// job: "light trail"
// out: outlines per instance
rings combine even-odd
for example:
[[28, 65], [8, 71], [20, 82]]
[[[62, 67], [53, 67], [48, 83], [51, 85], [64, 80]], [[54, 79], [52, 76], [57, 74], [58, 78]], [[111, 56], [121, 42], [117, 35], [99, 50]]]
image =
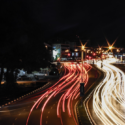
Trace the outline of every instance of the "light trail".
[[[76, 118], [75, 120], [73, 109], [72, 111], [73, 100], [76, 99], [76, 95], [78, 97], [80, 93], [79, 89], [80, 87], [80, 82], [82, 73], [82, 69], [83, 69], [83, 80], [86, 87], [86, 85], [88, 81], [88, 72], [91, 68], [92, 67], [88, 64], [84, 64], [82, 68], [82, 66], [81, 64], [74, 64], [64, 63], [65, 72], [63, 77], [57, 82], [52, 86], [44, 91], [46, 92], [44, 94], [42, 90], [43, 95], [42, 93], [39, 99], [38, 99], [32, 107], [28, 116], [27, 120], [26, 125], [28, 125], [28, 123], [30, 116], [36, 106], [36, 109], [39, 108], [40, 105], [43, 101], [43, 104], [41, 108], [41, 114], [40, 121], [40, 125], [42, 125], [42, 117], [46, 106], [53, 97], [54, 99], [56, 95], [61, 94], [62, 94], [59, 99], [58, 103], [57, 104], [57, 117], [60, 118], [61, 124], [63, 125], [63, 123], [61, 113], [61, 108], [64, 113], [65, 111], [65, 105], [67, 106], [67, 108], [68, 113], [69, 117], [73, 117], [74, 120], [76, 125], [77, 125]], [[67, 71], [69, 72], [67, 73], [69, 74], [65, 75]], [[67, 105], [65, 104], [67, 102]], [[62, 109], [61, 107], [62, 104]], [[68, 86], [68, 90], [67, 88]]]
[[[89, 99], [87, 102], [87, 111], [89, 115], [89, 119], [91, 119], [92, 123], [98, 125], [124, 125], [125, 123], [125, 76], [124, 72], [119, 69], [116, 67], [110, 64], [116, 61], [113, 57], [112, 59], [108, 59], [103, 61], [103, 68], [101, 68], [101, 61], [98, 61], [97, 64], [98, 68], [99, 68], [105, 73], [105, 77], [101, 83], [99, 83], [99, 84], [94, 91], [93, 96], [93, 114], [89, 112], [91, 111], [89, 109], [88, 106]], [[92, 115], [95, 114], [96, 114], [96, 116]]]

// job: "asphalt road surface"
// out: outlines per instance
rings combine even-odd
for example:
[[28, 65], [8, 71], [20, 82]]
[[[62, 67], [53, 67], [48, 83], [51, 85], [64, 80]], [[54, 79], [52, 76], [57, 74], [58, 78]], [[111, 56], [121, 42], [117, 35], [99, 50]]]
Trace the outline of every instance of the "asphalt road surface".
[[57, 81], [53, 81], [53, 82], [50, 87], [46, 86], [34, 93], [16, 101], [8, 105], [1, 108], [0, 111], [0, 125], [78, 125], [74, 109], [75, 103], [80, 94], [80, 82], [84, 82], [86, 87], [87, 86], [88, 80], [88, 72], [91, 68], [92, 67], [88, 64], [84, 64], [83, 68], [81, 64], [75, 64], [65, 63], [64, 66], [65, 72], [63, 77], [62, 77]]

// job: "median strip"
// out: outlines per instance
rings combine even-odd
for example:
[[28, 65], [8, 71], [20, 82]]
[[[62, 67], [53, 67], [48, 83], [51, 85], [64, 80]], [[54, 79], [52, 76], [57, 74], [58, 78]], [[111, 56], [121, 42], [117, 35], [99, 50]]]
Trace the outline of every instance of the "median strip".
[[[79, 125], [91, 125], [90, 121], [87, 114], [86, 113], [85, 107], [83, 106], [82, 108], [81, 104], [81, 100], [79, 100], [77, 104], [77, 108], [76, 109], [79, 122]], [[103, 72], [94, 65], [92, 65], [94, 69], [98, 70], [99, 76], [95, 82], [93, 82], [93, 84], [89, 87], [85, 93], [84, 98], [83, 96], [83, 101], [86, 99], [89, 94], [93, 91], [103, 78], [104, 76]]]

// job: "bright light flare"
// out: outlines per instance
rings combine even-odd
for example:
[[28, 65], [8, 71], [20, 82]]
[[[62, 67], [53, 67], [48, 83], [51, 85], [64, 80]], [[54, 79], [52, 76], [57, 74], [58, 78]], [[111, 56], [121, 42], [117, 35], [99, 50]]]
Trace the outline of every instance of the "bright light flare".
[[110, 51], [113, 47], [111, 46], [109, 46]]

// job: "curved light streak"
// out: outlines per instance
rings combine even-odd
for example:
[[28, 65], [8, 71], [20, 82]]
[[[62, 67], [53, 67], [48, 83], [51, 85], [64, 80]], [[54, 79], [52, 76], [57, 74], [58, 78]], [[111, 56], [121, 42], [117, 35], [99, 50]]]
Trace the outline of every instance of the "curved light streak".
[[[101, 61], [98, 61], [97, 64], [98, 68], [99, 68], [104, 71], [105, 73], [105, 77], [102, 82], [98, 85], [94, 91], [93, 96], [93, 106], [94, 112], [96, 115], [96, 117], [90, 115], [89, 109], [87, 108], [89, 116], [89, 117], [93, 122], [93, 124], [100, 125], [104, 124], [105, 125], [124, 125], [125, 123], [125, 111], [124, 113], [125, 107], [125, 76], [124, 72], [119, 69], [111, 64], [109, 63], [112, 63], [116, 61], [113, 57], [112, 59], [108, 59], [103, 61], [103, 68], [100, 68], [101, 66]], [[88, 102], [87, 103], [88, 105]]]
[[[52, 86], [44, 91], [46, 91], [45, 94], [43, 90], [41, 93], [42, 93], [41, 96], [35, 103], [32, 107], [28, 116], [27, 120], [26, 125], [28, 125], [28, 123], [30, 116], [33, 111], [35, 107], [38, 108], [40, 107], [40, 105], [43, 101], [44, 99], [44, 102], [41, 108], [40, 125], [42, 125], [42, 119], [43, 113], [47, 104], [48, 104], [50, 100], [56, 96], [58, 94], [62, 94], [59, 99], [58, 103], [57, 104], [57, 117], [60, 118], [61, 122], [62, 125], [63, 123], [61, 115], [61, 108], [64, 113], [65, 111], [65, 105], [67, 106], [67, 108], [68, 113], [69, 117], [73, 117], [74, 120], [76, 125], [77, 125], [77, 123], [75, 119], [73, 109], [72, 111], [73, 100], [76, 99], [76, 95], [78, 97], [80, 93], [80, 89], [79, 91], [80, 86], [80, 82], [82, 73], [82, 69], [83, 69], [83, 80], [86, 87], [86, 85], [88, 81], [88, 72], [91, 68], [92, 67], [88, 64], [84, 64], [82, 68], [82, 65], [80, 64], [78, 64], [64, 63], [64, 67], [65, 71], [64, 76]], [[67, 105], [64, 103], [66, 103], [66, 100], [68, 100], [67, 103]], [[68, 72], [68, 74], [65, 73]], [[62, 109], [61, 107], [62, 104]], [[67, 88], [68, 86], [68, 90]]]

